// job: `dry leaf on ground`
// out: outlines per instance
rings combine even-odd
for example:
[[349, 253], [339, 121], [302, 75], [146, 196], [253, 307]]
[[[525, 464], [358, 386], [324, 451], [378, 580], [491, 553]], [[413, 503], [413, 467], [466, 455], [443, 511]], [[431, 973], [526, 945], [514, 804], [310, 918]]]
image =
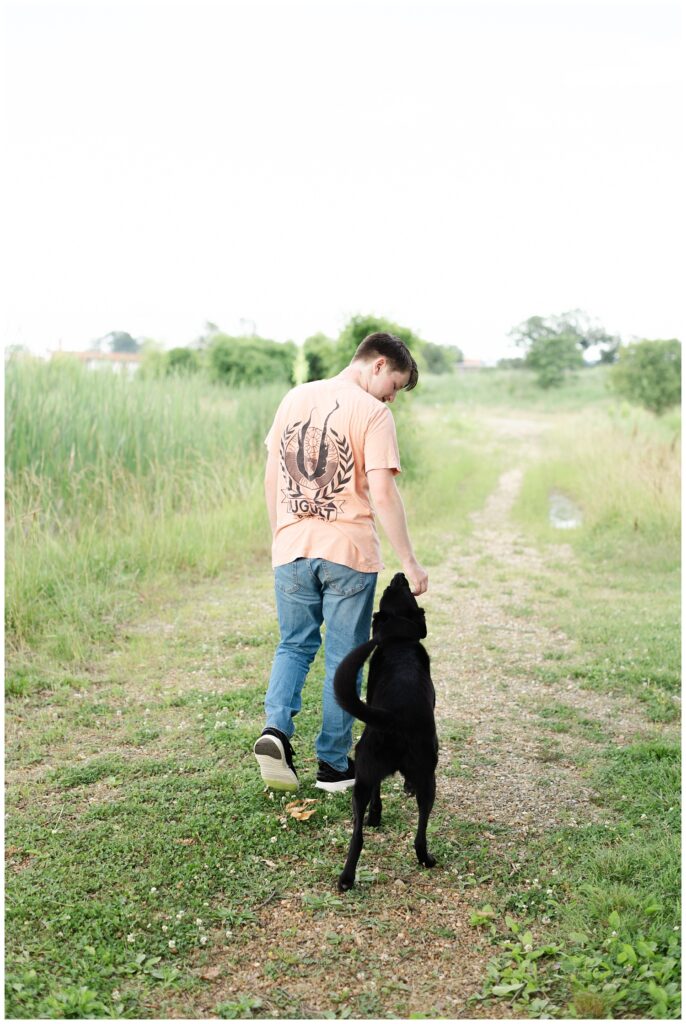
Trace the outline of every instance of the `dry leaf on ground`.
[[308, 820], [317, 810], [316, 806], [308, 807], [308, 805], [316, 804], [316, 799], [308, 798], [301, 802], [295, 801], [286, 805], [285, 810], [293, 817], [298, 820]]

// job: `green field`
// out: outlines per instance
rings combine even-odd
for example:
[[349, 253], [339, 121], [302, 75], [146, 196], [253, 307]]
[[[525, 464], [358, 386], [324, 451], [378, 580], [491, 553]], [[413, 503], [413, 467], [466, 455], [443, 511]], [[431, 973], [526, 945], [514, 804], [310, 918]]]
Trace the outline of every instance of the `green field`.
[[[543, 393], [525, 371], [486, 371], [428, 378], [394, 404], [405, 472], [399, 480], [419, 558], [429, 567], [428, 644], [439, 688], [441, 779], [430, 834], [439, 865], [431, 872], [417, 870], [407, 839], [416, 817], [397, 780], [387, 783], [383, 828], [367, 840], [356, 888], [341, 898], [334, 888], [349, 836], [350, 804], [304, 785], [297, 798], [318, 800], [308, 821], [291, 818], [286, 800], [263, 793], [251, 754], [277, 634], [271, 590], [268, 527], [262, 499], [263, 440], [285, 386], [232, 391], [195, 380], [125, 380], [73, 366], [12, 359], [6, 370], [7, 1013], [9, 1017], [631, 1017], [679, 1017], [679, 628], [680, 418], [675, 411], [658, 419], [608, 396], [603, 369], [585, 370], [559, 392]], [[304, 780], [312, 776], [322, 658], [317, 656], [298, 721], [298, 766]], [[581, 511], [581, 527], [554, 530], [548, 516], [550, 492], [562, 492]], [[502, 782], [505, 765], [520, 765], [511, 786]], [[397, 565], [388, 548], [383, 583]]]

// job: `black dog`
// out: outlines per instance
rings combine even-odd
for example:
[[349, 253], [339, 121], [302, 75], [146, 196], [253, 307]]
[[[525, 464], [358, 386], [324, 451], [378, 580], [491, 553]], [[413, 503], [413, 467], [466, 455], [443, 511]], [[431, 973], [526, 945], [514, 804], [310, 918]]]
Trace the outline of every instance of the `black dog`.
[[[380, 782], [398, 770], [405, 777], [405, 789], [416, 796], [419, 813], [415, 850], [420, 863], [432, 868], [436, 862], [427, 850], [426, 829], [435, 798], [435, 770], [438, 759], [438, 743], [434, 719], [435, 693], [430, 674], [430, 658], [420, 642], [426, 635], [425, 618], [402, 573], [397, 573], [386, 589], [372, 623], [372, 639], [351, 651], [340, 664], [334, 678], [335, 696], [341, 708], [367, 724], [355, 751], [355, 784], [353, 794], [354, 829], [345, 865], [338, 881], [338, 889], [345, 891], [354, 885], [356, 867], [363, 844], [363, 817], [369, 804], [368, 826], [378, 826], [381, 821]], [[375, 647], [369, 670], [366, 703], [358, 697], [356, 685], [357, 673]]]

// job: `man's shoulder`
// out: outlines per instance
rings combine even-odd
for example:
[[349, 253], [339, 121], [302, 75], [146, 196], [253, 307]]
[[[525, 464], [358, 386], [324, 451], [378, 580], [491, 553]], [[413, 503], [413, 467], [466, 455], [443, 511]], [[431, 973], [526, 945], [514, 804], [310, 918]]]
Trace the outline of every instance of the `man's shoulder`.
[[304, 383], [296, 386], [289, 391], [284, 398], [282, 406], [290, 411], [297, 408], [313, 406], [322, 401], [336, 402], [361, 419], [365, 425], [386, 423], [393, 420], [390, 408], [359, 386], [346, 381], [342, 382], [332, 377]]
[[291, 388], [284, 397], [286, 399], [296, 400], [307, 397], [318, 392], [326, 390], [326, 386], [332, 383], [328, 380], [324, 379], [299, 384]]
[[318, 401], [319, 398], [323, 396], [326, 390], [320, 386], [327, 382], [321, 381], [314, 381], [300, 384], [293, 387], [284, 395], [280, 407], [282, 411], [289, 411]]
[[349, 382], [342, 382], [334, 378], [325, 378], [308, 382], [293, 387], [286, 396], [294, 401], [303, 400], [308, 400], [312, 398], [327, 395], [332, 395], [357, 405], [376, 411], [384, 405], [357, 385]]
[[306, 396], [313, 383], [319, 383], [317, 382], [309, 382], [297, 385], [289, 389], [283, 396], [280, 403], [281, 408], [298, 401]]

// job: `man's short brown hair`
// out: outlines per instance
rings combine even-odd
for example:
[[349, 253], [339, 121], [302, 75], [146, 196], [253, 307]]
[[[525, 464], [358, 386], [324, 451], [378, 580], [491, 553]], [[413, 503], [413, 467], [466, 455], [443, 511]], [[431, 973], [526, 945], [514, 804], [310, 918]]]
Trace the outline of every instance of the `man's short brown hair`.
[[411, 390], [416, 386], [418, 379], [418, 370], [417, 365], [407, 345], [399, 337], [383, 332], [376, 332], [369, 335], [361, 342], [356, 351], [353, 360], [362, 359], [367, 362], [375, 357], [382, 356], [386, 358], [391, 369], [398, 372], [409, 372], [409, 379], [403, 390]]

